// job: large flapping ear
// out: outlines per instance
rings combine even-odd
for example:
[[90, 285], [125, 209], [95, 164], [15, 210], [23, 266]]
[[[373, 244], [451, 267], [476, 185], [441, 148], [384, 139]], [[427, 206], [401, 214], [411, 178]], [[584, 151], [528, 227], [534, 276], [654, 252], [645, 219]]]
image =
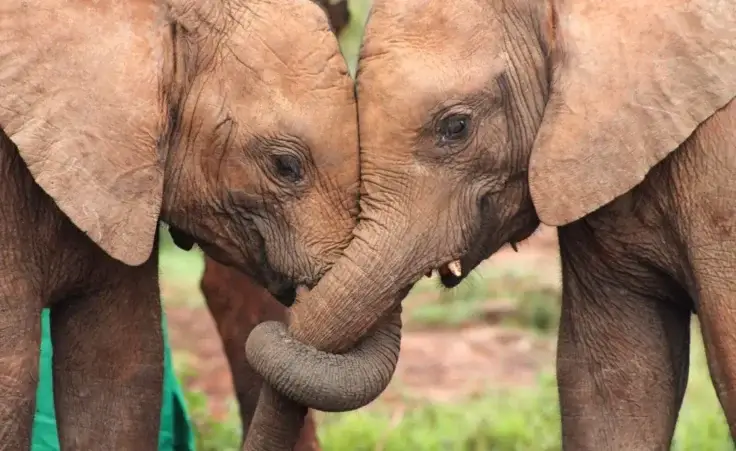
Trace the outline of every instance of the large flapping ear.
[[50, 0], [5, 0], [0, 8], [0, 127], [14, 143], [36, 182], [56, 203], [72, 222], [112, 257], [130, 265], [142, 264], [151, 256], [163, 192], [163, 173], [156, 148], [156, 131], [160, 125], [159, 75], [161, 55], [155, 51], [161, 21], [157, 21], [156, 11], [137, 2], [69, 2]]
[[627, 0], [604, 2], [593, 0], [549, 0], [556, 4], [554, 71], [550, 96], [531, 156], [529, 178], [531, 194], [540, 219], [548, 225], [564, 225], [580, 218], [627, 192], [643, 180], [650, 169], [682, 144], [699, 125], [736, 96], [736, 6], [729, 0]]

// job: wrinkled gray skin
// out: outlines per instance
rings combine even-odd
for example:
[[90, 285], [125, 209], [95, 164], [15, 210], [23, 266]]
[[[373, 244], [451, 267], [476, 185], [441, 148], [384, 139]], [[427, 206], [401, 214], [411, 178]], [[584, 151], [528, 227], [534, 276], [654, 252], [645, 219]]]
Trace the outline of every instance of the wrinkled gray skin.
[[41, 309], [51, 306], [54, 355], [54, 393], [61, 447], [68, 450], [156, 450], [161, 397], [162, 351], [156, 240], [159, 219], [171, 225], [178, 244], [186, 248], [197, 242], [208, 255], [253, 277], [284, 303], [293, 301], [295, 284], [314, 285], [349, 242], [357, 208], [358, 168], [357, 126], [353, 84], [323, 9], [311, 1], [124, 0], [99, 2], [86, 0], [3, 0], [0, 5], [0, 197], [3, 208], [0, 235], [0, 449], [29, 450], [38, 365]]
[[[686, 384], [691, 312], [699, 315], [713, 379], [733, 434], [736, 429], [736, 309], [731, 308], [736, 287], [736, 87], [736, 12], [731, 1], [627, 0], [616, 2], [585, 0], [377, 0], [368, 24], [358, 72], [358, 95], [362, 190], [360, 221], [351, 244], [320, 283], [319, 298], [314, 291], [301, 300], [316, 307], [298, 311], [300, 321], [321, 323], [306, 339], [333, 350], [360, 339], [373, 324], [396, 306], [397, 294], [436, 267], [445, 285], [453, 286], [504, 244], [525, 240], [541, 222], [559, 227], [564, 290], [557, 365], [563, 427], [563, 447], [567, 450], [668, 450]], [[274, 386], [297, 371], [286, 367], [258, 369]], [[449, 262], [460, 261], [461, 275], [453, 276]], [[255, 330], [261, 343], [275, 338]]]

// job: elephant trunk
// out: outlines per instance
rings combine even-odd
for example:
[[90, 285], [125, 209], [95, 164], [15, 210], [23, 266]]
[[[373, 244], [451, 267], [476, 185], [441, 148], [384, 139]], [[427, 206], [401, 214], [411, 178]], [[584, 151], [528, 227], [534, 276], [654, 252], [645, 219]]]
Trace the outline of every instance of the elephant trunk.
[[[377, 232], [364, 221], [356, 230], [356, 235], [344, 254], [313, 290], [301, 296], [293, 308], [288, 335], [282, 326], [264, 323], [254, 329], [246, 345], [248, 360], [269, 386], [264, 387], [244, 450], [290, 450], [297, 438], [306, 406], [326, 411], [354, 410], [372, 401], [385, 389], [394, 373], [398, 359], [401, 334], [401, 302], [411, 288], [413, 270], [404, 268], [405, 263], [395, 250], [400, 248], [402, 233], [395, 233], [395, 239], [388, 239], [383, 227]], [[362, 237], [381, 237], [378, 246]]]
[[[308, 406], [325, 411], [340, 411], [353, 410], [368, 404], [384, 391], [394, 372], [398, 358], [401, 333], [401, 307], [398, 307], [390, 317], [346, 354], [333, 354], [320, 351], [289, 338], [285, 326], [277, 322], [261, 323], [248, 340], [246, 346], [247, 355], [255, 370], [262, 374], [275, 375], [265, 381], [274, 381], [263, 385], [257, 407], [242, 451], [292, 451], [298, 441]], [[291, 368], [297, 368], [296, 374], [304, 377], [294, 377], [288, 373]], [[296, 351], [289, 346], [295, 346]]]
[[279, 322], [263, 322], [253, 330], [246, 343], [246, 352], [250, 363], [257, 372], [262, 375], [271, 388], [298, 404], [329, 412], [339, 412], [357, 409], [373, 401], [387, 386], [396, 367], [399, 353], [401, 333], [400, 306], [387, 321], [383, 321], [375, 331], [370, 333], [346, 354], [336, 354], [320, 351], [313, 347], [293, 339], [284, 324]]
[[375, 226], [373, 221], [362, 221], [357, 228], [353, 239], [341, 257], [320, 281], [317, 286], [298, 301], [291, 309], [290, 332], [295, 339], [325, 352], [340, 353], [348, 351], [382, 319], [387, 319], [390, 313], [398, 307], [410, 288], [412, 280], [403, 281], [402, 272], [409, 273], [405, 267], [409, 259], [401, 259], [397, 250], [406, 244], [401, 242], [405, 234], [399, 233], [389, 238], [384, 227]]
[[242, 451], [292, 451], [297, 441], [307, 413], [307, 407], [300, 405], [281, 395], [268, 385], [264, 384], [261, 390], [258, 404], [245, 441], [242, 447]]

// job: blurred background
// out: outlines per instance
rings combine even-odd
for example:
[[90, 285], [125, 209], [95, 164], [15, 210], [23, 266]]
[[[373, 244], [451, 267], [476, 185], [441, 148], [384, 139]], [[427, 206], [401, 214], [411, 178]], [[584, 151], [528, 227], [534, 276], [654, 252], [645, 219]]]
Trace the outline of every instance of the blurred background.
[[[319, 437], [323, 451], [552, 451], [561, 450], [557, 396], [554, 374], [555, 339], [560, 305], [559, 265], [555, 229], [542, 228], [515, 253], [506, 247], [482, 265], [462, 285], [452, 290], [441, 289], [437, 280], [424, 278], [404, 302], [404, 335], [398, 369], [388, 390], [374, 403], [356, 412], [317, 415]], [[195, 426], [198, 451], [240, 450], [240, 425], [227, 361], [213, 320], [206, 307], [199, 286], [203, 268], [202, 254], [196, 249], [188, 253], [176, 249], [166, 232], [161, 251], [162, 291], [176, 371], [185, 390], [189, 411]], [[689, 384], [672, 450], [724, 451], [735, 450], [709, 378], [699, 333], [694, 324]], [[352, 19], [342, 37], [341, 48], [353, 72], [370, 0], [348, 0]]]

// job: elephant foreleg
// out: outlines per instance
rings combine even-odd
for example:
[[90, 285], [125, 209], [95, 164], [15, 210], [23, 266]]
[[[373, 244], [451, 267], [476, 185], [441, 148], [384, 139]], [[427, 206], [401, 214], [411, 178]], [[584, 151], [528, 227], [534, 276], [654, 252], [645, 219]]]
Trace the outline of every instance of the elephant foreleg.
[[733, 261], [724, 263], [724, 259], [715, 259], [701, 258], [699, 262], [718, 262], [707, 269], [702, 267], [699, 276], [699, 287], [698, 314], [710, 372], [713, 383], [728, 422], [732, 438], [736, 441], [736, 309], [734, 305], [736, 290], [736, 268]]
[[110, 283], [106, 287], [75, 298], [62, 301], [53, 307], [51, 313], [51, 328], [53, 348], [54, 398], [60, 444], [63, 450], [100, 451], [118, 450], [157, 451], [163, 378], [163, 349], [161, 313], [155, 256], [142, 267], [126, 267], [117, 263], [107, 276]]
[[18, 292], [18, 286], [23, 284], [19, 281], [13, 281], [14, 294], [10, 296], [0, 294], [0, 450], [14, 451], [30, 449], [36, 390], [38, 379], [38, 367], [41, 336], [41, 303], [33, 303], [27, 298], [28, 292]]
[[[563, 298], [557, 360], [557, 373], [561, 408], [563, 449], [571, 451], [669, 451], [679, 410], [686, 386], [689, 361], [689, 324], [691, 312], [654, 295], [647, 285], [655, 279], [642, 268], [631, 265], [618, 273], [591, 256], [581, 255], [585, 250], [566, 251], [563, 237], [560, 233], [563, 264]], [[632, 271], [627, 279], [625, 271]]]

